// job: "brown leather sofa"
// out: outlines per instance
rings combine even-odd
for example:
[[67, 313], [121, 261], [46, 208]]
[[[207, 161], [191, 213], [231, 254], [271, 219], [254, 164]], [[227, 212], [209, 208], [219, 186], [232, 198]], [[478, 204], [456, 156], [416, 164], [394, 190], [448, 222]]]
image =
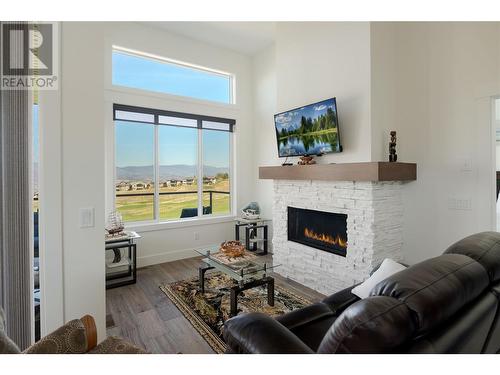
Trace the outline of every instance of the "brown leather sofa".
[[347, 289], [328, 297], [322, 301], [274, 319], [264, 314], [252, 313], [235, 317], [225, 323], [224, 337], [231, 353], [500, 353], [500, 232], [483, 232], [468, 237], [450, 246], [443, 255], [421, 262], [393, 275], [377, 284], [366, 299], [360, 300]]

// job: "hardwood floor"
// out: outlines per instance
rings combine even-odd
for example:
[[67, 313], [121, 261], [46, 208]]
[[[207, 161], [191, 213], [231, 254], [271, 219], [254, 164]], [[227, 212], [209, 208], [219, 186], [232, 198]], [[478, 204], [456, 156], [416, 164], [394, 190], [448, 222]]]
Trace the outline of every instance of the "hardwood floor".
[[[211, 348], [170, 300], [159, 288], [159, 284], [172, 282], [197, 276], [200, 258], [192, 258], [141, 268], [137, 272], [137, 284], [106, 290], [107, 326], [107, 334], [120, 336], [153, 353], [183, 353], [188, 354], [213, 353]], [[276, 284], [286, 286], [296, 293], [314, 301], [324, 298], [324, 296], [295, 282], [283, 278], [275, 274]]]

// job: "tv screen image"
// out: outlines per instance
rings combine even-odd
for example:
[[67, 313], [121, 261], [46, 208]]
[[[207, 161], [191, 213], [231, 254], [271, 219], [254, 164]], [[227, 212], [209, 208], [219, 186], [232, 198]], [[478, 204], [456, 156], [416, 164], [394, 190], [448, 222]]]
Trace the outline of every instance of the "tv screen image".
[[319, 155], [327, 153], [338, 152], [342, 152], [337, 112], [336, 99], [333, 98], [274, 115], [279, 156], [283, 157], [309, 155]]

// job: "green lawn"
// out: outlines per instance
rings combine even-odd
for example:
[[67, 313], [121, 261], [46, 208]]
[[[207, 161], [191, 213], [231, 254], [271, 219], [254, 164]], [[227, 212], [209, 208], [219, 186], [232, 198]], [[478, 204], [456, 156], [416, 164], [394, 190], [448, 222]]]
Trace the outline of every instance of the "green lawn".
[[[170, 220], [179, 219], [183, 208], [196, 208], [198, 204], [197, 201], [197, 185], [187, 186], [160, 188], [160, 192], [185, 192], [187, 194], [167, 195], [160, 195], [160, 220]], [[116, 197], [116, 209], [122, 214], [124, 221], [142, 221], [154, 219], [154, 211], [153, 196], [142, 196], [134, 197]], [[213, 193], [212, 207], [212, 211], [214, 215], [226, 214], [230, 212], [230, 195]], [[219, 182], [214, 185], [208, 185], [204, 186], [204, 190], [224, 191], [229, 191], [229, 181], [225, 180]], [[203, 206], [209, 206], [209, 193], [203, 193]], [[146, 190], [142, 192], [154, 192], [151, 190]], [[126, 192], [120, 192], [120, 194], [126, 194]], [[137, 193], [140, 191], [135, 191], [132, 193]]]

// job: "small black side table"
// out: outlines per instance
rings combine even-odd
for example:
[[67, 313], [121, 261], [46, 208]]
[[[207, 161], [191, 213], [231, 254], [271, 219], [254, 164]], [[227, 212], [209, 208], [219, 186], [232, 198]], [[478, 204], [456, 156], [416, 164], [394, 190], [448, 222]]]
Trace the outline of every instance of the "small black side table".
[[[269, 219], [255, 219], [253, 220], [241, 218], [237, 218], [235, 225], [235, 240], [240, 241], [240, 229], [243, 227], [245, 230], [245, 248], [250, 251], [254, 252], [258, 255], [264, 255], [268, 254], [268, 225]], [[259, 236], [259, 232], [261, 232], [262, 236]]]
[[[137, 247], [136, 240], [142, 237], [135, 232], [129, 231], [122, 235], [112, 236], [106, 235], [105, 244], [105, 252], [113, 251], [113, 259], [106, 260], [106, 289], [109, 289], [117, 287], [136, 283], [137, 275]], [[123, 248], [125, 251], [121, 252]]]

